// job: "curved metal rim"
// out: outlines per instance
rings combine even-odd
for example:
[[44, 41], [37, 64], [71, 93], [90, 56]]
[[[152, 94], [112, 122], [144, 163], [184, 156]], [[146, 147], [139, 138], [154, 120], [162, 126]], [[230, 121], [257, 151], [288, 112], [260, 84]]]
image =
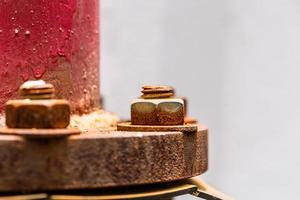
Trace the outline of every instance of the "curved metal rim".
[[122, 131], [148, 131], [152, 132], [167, 131], [177, 131], [181, 132], [190, 133], [197, 132], [198, 130], [198, 126], [197, 124], [193, 124], [175, 125], [169, 126], [161, 125], [157, 126], [151, 125], [132, 125], [131, 122], [122, 122], [117, 125], [117, 130]]

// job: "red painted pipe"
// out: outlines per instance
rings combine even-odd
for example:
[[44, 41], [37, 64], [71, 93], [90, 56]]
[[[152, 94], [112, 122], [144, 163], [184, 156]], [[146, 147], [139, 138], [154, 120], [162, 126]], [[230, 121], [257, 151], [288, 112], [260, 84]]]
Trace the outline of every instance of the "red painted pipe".
[[71, 101], [73, 112], [80, 113], [86, 113], [99, 106], [99, 37], [98, 0], [0, 0], [0, 111], [2, 111], [4, 105], [7, 100], [16, 97], [18, 87], [25, 81], [31, 79], [42, 79], [55, 85], [56, 89], [56, 93], [59, 98], [65, 98]]

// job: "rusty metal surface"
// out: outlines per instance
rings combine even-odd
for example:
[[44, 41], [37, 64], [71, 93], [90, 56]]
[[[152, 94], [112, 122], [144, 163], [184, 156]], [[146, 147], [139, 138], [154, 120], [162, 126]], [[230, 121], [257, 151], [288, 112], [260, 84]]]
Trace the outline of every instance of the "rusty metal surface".
[[[28, 99], [26, 98], [33, 99], [41, 99], [42, 96], [43, 97], [49, 97], [44, 99], [48, 99], [49, 99], [54, 97], [55, 89], [53, 85], [45, 82], [42, 80], [37, 80], [35, 81], [27, 81], [20, 86], [19, 89], [19, 95], [24, 99]], [[45, 98], [42, 98], [43, 99]]]
[[6, 118], [6, 125], [10, 128], [65, 128], [69, 125], [70, 121], [70, 108], [69, 103], [65, 100], [57, 99], [37, 100], [33, 100], [26, 99], [22, 100], [12, 100], [8, 101], [5, 108]]
[[155, 86], [151, 85], [149, 86], [143, 86], [142, 89], [142, 93], [141, 97], [145, 99], [166, 98], [173, 97], [174, 95], [174, 88], [173, 88], [169, 86]]
[[137, 125], [182, 125], [184, 122], [184, 101], [180, 98], [174, 98], [174, 89], [169, 86], [142, 86], [142, 94], [140, 98], [132, 101], [131, 108], [131, 120], [132, 124]]
[[19, 91], [21, 99], [14, 100], [10, 100], [6, 103], [5, 108], [6, 123], [7, 127], [12, 128], [36, 128], [40, 129], [47, 128], [65, 128], [69, 125], [70, 121], [70, 113], [71, 109], [68, 101], [61, 99], [53, 99], [54, 95], [54, 89], [53, 85], [47, 83], [42, 80], [36, 80], [32, 81], [27, 81], [20, 86]]
[[40, 140], [30, 140], [17, 136], [0, 136], [0, 192], [17, 191], [28, 191], [74, 189], [99, 188], [134, 185], [165, 182], [183, 179], [196, 176], [205, 172], [208, 166], [207, 139], [207, 128], [200, 126], [195, 134], [185, 134], [181, 132], [120, 132], [116, 131], [92, 133], [88, 133], [71, 137], [64, 139]]
[[5, 128], [0, 128], [0, 135], [15, 135], [25, 137], [28, 139], [49, 139], [56, 138], [67, 137], [72, 135], [76, 135], [81, 133], [79, 129], [74, 128], [58, 129], [25, 129]]
[[130, 122], [122, 122], [117, 125], [117, 130], [122, 131], [151, 131], [149, 132], [154, 131], [178, 131], [188, 133], [193, 133], [197, 132], [198, 128], [198, 124], [193, 124], [175, 125], [170, 126], [158, 125], [134, 125]]

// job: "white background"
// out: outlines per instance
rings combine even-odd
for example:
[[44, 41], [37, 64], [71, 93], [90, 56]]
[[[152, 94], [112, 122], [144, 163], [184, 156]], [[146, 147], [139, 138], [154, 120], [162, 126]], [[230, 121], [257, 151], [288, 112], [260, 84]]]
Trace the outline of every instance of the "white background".
[[[129, 117], [129, 105], [131, 100], [139, 95], [140, 86], [144, 84], [165, 84], [175, 86], [178, 94], [186, 96], [190, 99], [190, 113], [210, 128], [210, 169], [203, 179], [238, 199], [248, 200], [285, 199], [298, 199], [300, 156], [300, 105], [300, 1], [293, 0], [143, 0], [102, 0], [101, 11], [102, 55], [101, 62], [101, 89], [106, 101], [106, 109], [117, 113], [124, 118]], [[195, 199], [187, 196], [178, 199]]]

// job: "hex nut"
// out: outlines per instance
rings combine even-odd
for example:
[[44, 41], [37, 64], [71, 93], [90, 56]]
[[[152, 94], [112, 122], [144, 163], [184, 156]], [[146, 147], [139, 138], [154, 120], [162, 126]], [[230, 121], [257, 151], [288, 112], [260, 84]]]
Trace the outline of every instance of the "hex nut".
[[65, 128], [69, 125], [70, 121], [70, 107], [69, 103], [65, 100], [54, 99], [40, 100], [36, 100], [24, 99], [22, 100], [11, 100], [7, 102], [5, 110], [6, 116], [6, 124], [8, 128], [46, 128], [44, 129], [51, 128]]
[[182, 125], [184, 122], [184, 104], [179, 102], [173, 101], [169, 101], [171, 102], [163, 102], [158, 104], [157, 107], [157, 115], [158, 123], [164, 125]]
[[184, 103], [182, 99], [176, 98], [164, 98], [160, 99], [135, 99], [131, 105], [131, 123], [134, 125], [180, 125], [184, 124]]
[[156, 104], [151, 102], [144, 101], [142, 102], [137, 102], [132, 104], [131, 107], [131, 118], [132, 124], [141, 125], [155, 124], [157, 123], [156, 110], [157, 105]]

